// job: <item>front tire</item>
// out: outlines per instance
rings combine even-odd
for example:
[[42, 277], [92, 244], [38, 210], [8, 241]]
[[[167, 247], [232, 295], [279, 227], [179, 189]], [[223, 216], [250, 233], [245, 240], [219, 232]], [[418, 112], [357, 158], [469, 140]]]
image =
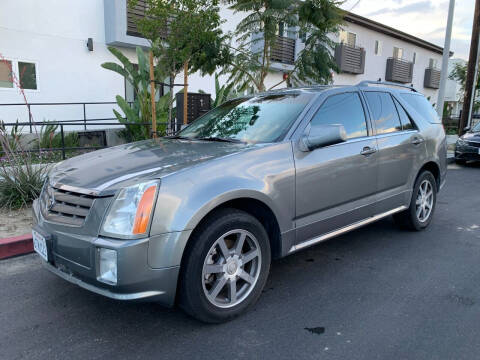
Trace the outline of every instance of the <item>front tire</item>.
[[417, 178], [413, 189], [412, 198], [408, 209], [400, 213], [394, 215], [394, 219], [400, 226], [412, 231], [420, 231], [428, 227], [432, 220], [436, 204], [437, 186], [436, 180], [431, 172], [427, 171], [423, 171]]
[[182, 264], [179, 293], [180, 306], [190, 315], [204, 322], [215, 323], [225, 322], [234, 318], [244, 312], [257, 301], [265, 285], [269, 271], [271, 258], [270, 247], [268, 236], [264, 228], [256, 218], [245, 212], [235, 209], [223, 209], [213, 214], [196, 230], [187, 247]]

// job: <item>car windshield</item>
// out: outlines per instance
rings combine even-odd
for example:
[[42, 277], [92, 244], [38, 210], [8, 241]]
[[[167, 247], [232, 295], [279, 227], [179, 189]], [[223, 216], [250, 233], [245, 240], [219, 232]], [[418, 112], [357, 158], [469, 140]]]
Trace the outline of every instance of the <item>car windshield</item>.
[[472, 132], [480, 132], [480, 122], [478, 123], [472, 128]]
[[308, 93], [289, 93], [262, 95], [237, 99], [227, 102], [206, 114], [181, 131], [177, 136], [185, 138], [224, 141], [261, 142], [275, 142], [284, 136], [293, 123], [312, 98], [314, 94]]

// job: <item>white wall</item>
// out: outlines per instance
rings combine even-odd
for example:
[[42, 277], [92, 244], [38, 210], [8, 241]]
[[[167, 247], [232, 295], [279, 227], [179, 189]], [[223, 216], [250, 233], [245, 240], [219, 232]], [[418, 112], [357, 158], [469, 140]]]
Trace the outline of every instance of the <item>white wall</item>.
[[[105, 39], [103, 0], [77, 0], [73, 1], [55, 0], [2, 0], [0, 4], [0, 52], [6, 59], [35, 61], [37, 65], [38, 90], [25, 90], [28, 103], [59, 102], [114, 102], [117, 94], [124, 95], [124, 80], [118, 75], [99, 66], [105, 61], [114, 61], [114, 57], [108, 52]], [[70, 120], [83, 118], [83, 107], [78, 105], [61, 107], [57, 106], [32, 106], [33, 120]], [[9, 122], [17, 120], [27, 121], [28, 117], [26, 107], [10, 107], [0, 106], [0, 119]], [[113, 117], [112, 105], [87, 105], [87, 118], [98, 118]], [[23, 103], [23, 97], [17, 89], [0, 89], [0, 104], [13, 103]], [[86, 42], [89, 37], [94, 39], [94, 52], [87, 51]], [[123, 49], [127, 56], [132, 59], [136, 57], [133, 49]]]

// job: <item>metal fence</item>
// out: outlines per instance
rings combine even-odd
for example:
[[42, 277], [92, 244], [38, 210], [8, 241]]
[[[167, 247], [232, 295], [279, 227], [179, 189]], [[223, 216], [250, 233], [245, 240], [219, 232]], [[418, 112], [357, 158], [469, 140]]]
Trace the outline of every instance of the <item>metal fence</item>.
[[[27, 152], [61, 152], [62, 159], [66, 159], [66, 153], [69, 151], [96, 150], [108, 147], [108, 143], [100, 146], [95, 145], [70, 147], [65, 145], [65, 137], [66, 133], [79, 131], [79, 128], [85, 131], [94, 130], [101, 131], [110, 128], [125, 128], [127, 132], [131, 132], [133, 127], [147, 126], [151, 128], [151, 123], [138, 123], [126, 122], [120, 123], [116, 117], [95, 117], [89, 118], [88, 114], [89, 106], [98, 106], [105, 105], [110, 107], [103, 109], [112, 112], [112, 109], [118, 107], [116, 102], [59, 102], [55, 103], [31, 103], [26, 105], [25, 103], [14, 103], [0, 104], [0, 110], [9, 107], [25, 107], [28, 112], [27, 117], [29, 121], [4, 122], [3, 125], [8, 129], [15, 126], [28, 128], [29, 133], [40, 133], [43, 126], [50, 125], [59, 127], [56, 129], [60, 135], [61, 147], [40, 148], [40, 143], [37, 147], [21, 150]], [[69, 106], [78, 107], [77, 112], [77, 118], [73, 119], [66, 119], [51, 121], [34, 121], [32, 112], [37, 107], [45, 107], [47, 106], [55, 106], [57, 111], [59, 107], [64, 107]], [[167, 128], [167, 123], [163, 122], [157, 122], [157, 125], [163, 125]]]
[[[444, 126], [444, 128], [447, 134], [457, 134], [459, 129], [460, 116], [451, 116], [449, 117], [443, 117], [442, 122]], [[472, 117], [470, 127], [474, 127], [476, 125], [480, 122], [480, 114], [474, 114]]]
[[[84, 127], [84, 130], [87, 130], [87, 125], [89, 125], [89, 121], [105, 122], [110, 121], [119, 121], [114, 117], [88, 117], [87, 115], [89, 107], [106, 105], [110, 106], [105, 109], [111, 113], [114, 108], [118, 109], [118, 106], [116, 102], [54, 102], [52, 103], [6, 103], [0, 104], [0, 109], [3, 110], [7, 108], [15, 108], [13, 107], [25, 108], [27, 111], [28, 123], [24, 126], [28, 126], [31, 134], [33, 131], [33, 127], [41, 123], [34, 121], [33, 112], [39, 108], [44, 108], [49, 106], [58, 108], [61, 107], [72, 107], [70, 106], [78, 107], [76, 112], [80, 115], [75, 119], [68, 119], [56, 120], [53, 122], [62, 123], [71, 123], [75, 122], [77, 126], [79, 125]], [[113, 125], [116, 123], [110, 123], [101, 125]], [[130, 106], [133, 102], [129, 102]]]

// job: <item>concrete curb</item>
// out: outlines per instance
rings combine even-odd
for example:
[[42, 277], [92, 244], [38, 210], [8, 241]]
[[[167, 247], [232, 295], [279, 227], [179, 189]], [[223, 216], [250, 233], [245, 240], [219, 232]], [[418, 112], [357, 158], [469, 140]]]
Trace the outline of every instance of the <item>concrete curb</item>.
[[31, 234], [24, 235], [8, 238], [0, 239], [0, 260], [15, 256], [27, 254], [33, 252], [33, 243]]

